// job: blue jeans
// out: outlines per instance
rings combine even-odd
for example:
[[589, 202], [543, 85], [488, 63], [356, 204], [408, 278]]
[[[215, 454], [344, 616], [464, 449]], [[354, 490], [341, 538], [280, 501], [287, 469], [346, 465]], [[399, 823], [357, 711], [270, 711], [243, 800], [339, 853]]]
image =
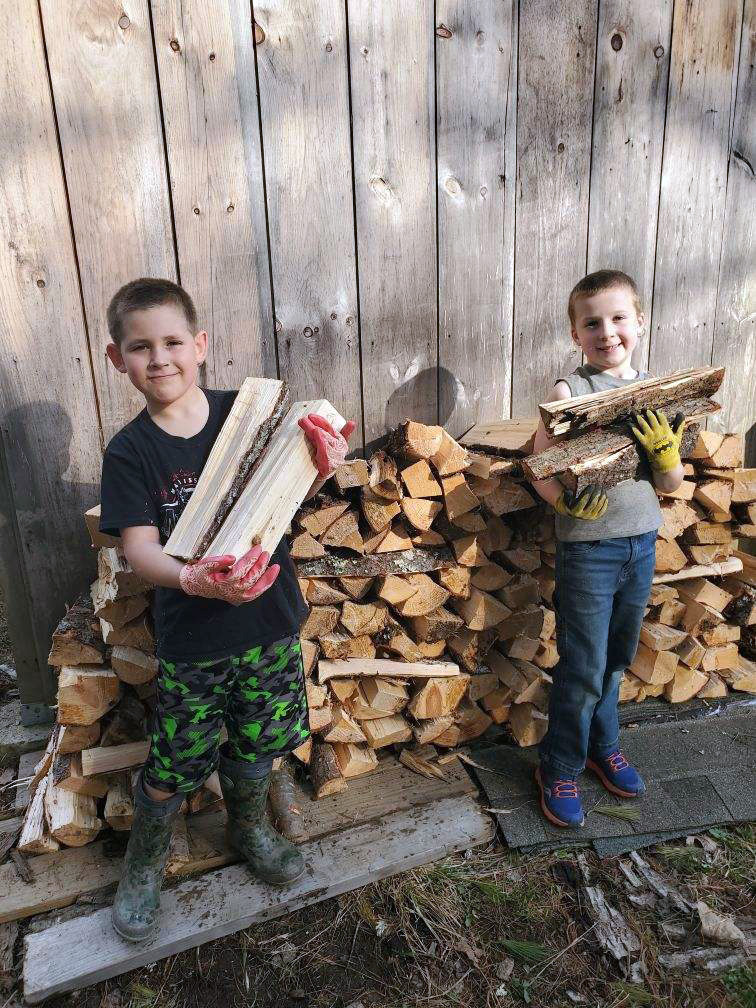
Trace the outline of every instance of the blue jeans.
[[545, 773], [552, 777], [576, 779], [583, 769], [588, 755], [606, 756], [617, 748], [619, 739], [618, 706], [619, 685], [624, 671], [631, 663], [637, 649], [642, 621], [653, 578], [657, 532], [653, 531], [642, 535], [585, 542], [558, 542], [556, 558], [556, 585], [554, 603], [557, 616], [557, 643], [560, 659], [554, 670], [549, 705], [549, 727], [540, 747], [540, 758]]

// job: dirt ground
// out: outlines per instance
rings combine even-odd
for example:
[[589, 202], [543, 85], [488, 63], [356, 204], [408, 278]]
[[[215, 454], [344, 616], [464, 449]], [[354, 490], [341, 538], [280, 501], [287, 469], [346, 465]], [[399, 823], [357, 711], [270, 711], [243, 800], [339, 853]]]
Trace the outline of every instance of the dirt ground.
[[[526, 1004], [546, 1008], [576, 1005], [605, 1008], [657, 1005], [672, 1008], [756, 1008], [756, 972], [752, 965], [735, 967], [713, 977], [703, 971], [670, 972], [659, 963], [659, 956], [714, 943], [702, 936], [697, 911], [678, 913], [633, 904], [618, 858], [602, 862], [591, 852], [566, 851], [527, 857], [494, 846], [489, 851], [472, 851], [364, 888], [97, 985], [48, 1001], [51, 1008], [234, 1008], [271, 1005], [280, 1008], [502, 1008]], [[720, 914], [735, 916], [746, 931], [755, 925], [756, 826], [709, 830], [704, 839], [683, 841], [642, 851], [648, 863], [692, 901], [702, 899]], [[596, 926], [587, 910], [581, 872], [583, 868], [641, 942], [640, 971], [629, 975], [599, 948]], [[16, 966], [11, 974], [0, 975], [0, 1008], [21, 1005], [18, 983], [24, 924], [16, 942]], [[0, 626], [0, 650], [4, 631], [4, 619]]]

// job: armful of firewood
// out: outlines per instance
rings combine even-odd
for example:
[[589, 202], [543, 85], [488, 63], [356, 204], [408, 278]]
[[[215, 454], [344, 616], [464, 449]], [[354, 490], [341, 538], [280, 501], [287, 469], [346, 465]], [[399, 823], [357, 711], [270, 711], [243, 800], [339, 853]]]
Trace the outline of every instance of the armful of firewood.
[[[565, 488], [557, 477], [532, 482], [533, 487], [541, 498], [554, 507]], [[541, 418], [535, 435], [533, 449], [534, 455], [550, 447], [553, 442], [553, 438], [547, 432]], [[553, 401], [571, 398], [570, 389], [566, 382], [560, 381], [555, 384], [552, 394]]]

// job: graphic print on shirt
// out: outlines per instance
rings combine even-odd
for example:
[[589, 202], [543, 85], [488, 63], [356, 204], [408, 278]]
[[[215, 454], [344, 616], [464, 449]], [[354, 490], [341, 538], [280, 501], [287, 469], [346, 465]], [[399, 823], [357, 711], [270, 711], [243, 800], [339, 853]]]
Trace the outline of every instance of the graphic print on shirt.
[[166, 539], [170, 536], [178, 521], [198, 481], [198, 474], [183, 470], [179, 470], [171, 475], [168, 489], [161, 490], [159, 494], [160, 500], [160, 532]]

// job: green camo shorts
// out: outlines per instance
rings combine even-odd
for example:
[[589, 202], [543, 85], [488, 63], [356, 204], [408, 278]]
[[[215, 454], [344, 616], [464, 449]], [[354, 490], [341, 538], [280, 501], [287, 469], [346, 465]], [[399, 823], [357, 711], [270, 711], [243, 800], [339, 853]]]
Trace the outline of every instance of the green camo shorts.
[[298, 747], [309, 737], [308, 714], [299, 637], [291, 636], [267, 646], [254, 647], [239, 655], [209, 662], [176, 662], [160, 659], [160, 673], [157, 680], [158, 698], [150, 750], [144, 771], [145, 782], [158, 790], [188, 792], [198, 788], [216, 768], [221, 729], [225, 722], [228, 732], [228, 755], [234, 760], [251, 762], [281, 755]]

